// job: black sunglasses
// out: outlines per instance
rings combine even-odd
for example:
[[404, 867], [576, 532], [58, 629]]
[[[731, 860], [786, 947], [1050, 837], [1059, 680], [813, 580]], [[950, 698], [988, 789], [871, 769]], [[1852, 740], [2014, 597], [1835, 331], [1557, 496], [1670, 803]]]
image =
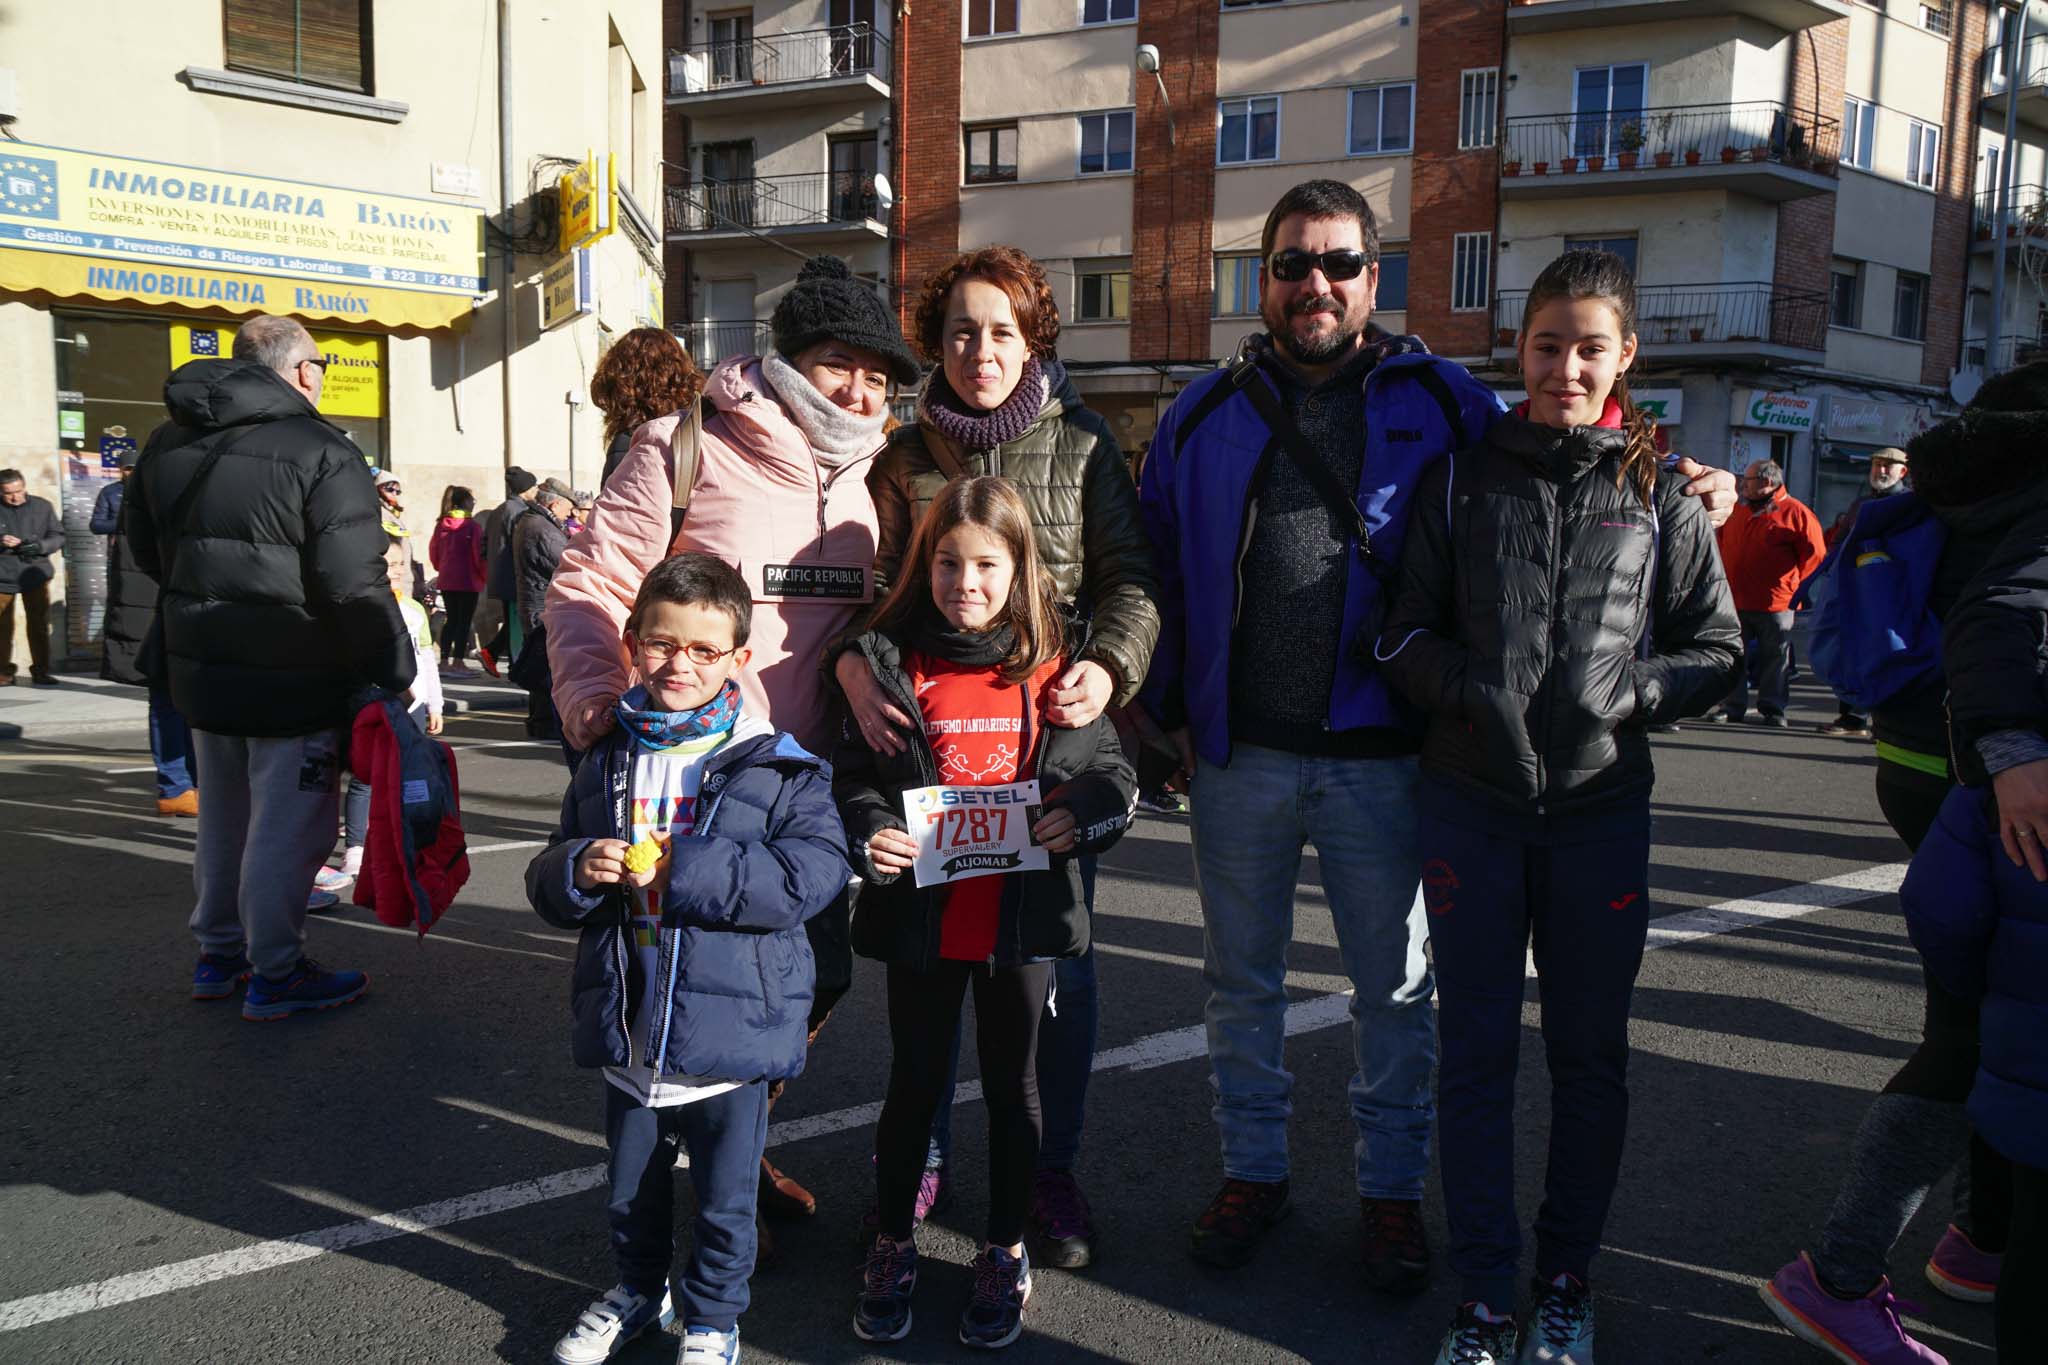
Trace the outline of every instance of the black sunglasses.
[[1272, 252], [1267, 261], [1267, 269], [1275, 280], [1292, 283], [1307, 279], [1312, 270], [1319, 268], [1328, 280], [1335, 282], [1349, 281], [1360, 276], [1371, 262], [1366, 252], [1350, 249], [1312, 253], [1296, 248]]
[[316, 366], [323, 374], [330, 362], [325, 357], [308, 357], [296, 363], [301, 365], [310, 364]]

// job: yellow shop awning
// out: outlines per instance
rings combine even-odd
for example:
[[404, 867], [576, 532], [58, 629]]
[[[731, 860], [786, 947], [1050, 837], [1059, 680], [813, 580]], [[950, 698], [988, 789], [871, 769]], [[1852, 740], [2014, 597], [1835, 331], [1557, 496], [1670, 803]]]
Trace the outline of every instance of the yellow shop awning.
[[483, 215], [478, 208], [435, 200], [16, 142], [0, 144], [0, 291], [223, 311], [230, 314], [284, 313], [319, 322], [424, 329], [444, 328], [467, 316], [483, 287]]
[[387, 328], [440, 329], [460, 322], [473, 311], [470, 298], [316, 280], [299, 280], [183, 266], [137, 264], [0, 247], [0, 292], [43, 293], [55, 297], [221, 310], [240, 315], [287, 314], [311, 321], [345, 322]]

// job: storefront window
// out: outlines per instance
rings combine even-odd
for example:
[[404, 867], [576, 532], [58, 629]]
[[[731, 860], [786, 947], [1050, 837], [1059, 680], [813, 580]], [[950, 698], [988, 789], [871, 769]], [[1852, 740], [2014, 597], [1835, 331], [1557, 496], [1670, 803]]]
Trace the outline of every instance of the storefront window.
[[[234, 326], [212, 321], [173, 321], [157, 318], [55, 313], [58, 388], [83, 396], [83, 450], [94, 452], [111, 427], [121, 427], [139, 446], [167, 415], [163, 403], [163, 383], [172, 370], [189, 359], [231, 356]], [[370, 462], [382, 465], [386, 459], [384, 395], [385, 340], [380, 337], [313, 330], [314, 339], [329, 360], [319, 410], [352, 438]]]

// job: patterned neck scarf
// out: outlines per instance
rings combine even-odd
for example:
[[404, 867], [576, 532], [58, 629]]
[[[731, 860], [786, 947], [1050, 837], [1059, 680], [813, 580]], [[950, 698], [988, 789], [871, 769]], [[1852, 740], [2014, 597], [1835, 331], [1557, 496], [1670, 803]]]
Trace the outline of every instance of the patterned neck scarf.
[[696, 709], [678, 712], [649, 710], [650, 696], [644, 684], [634, 687], [615, 703], [615, 714], [621, 727], [632, 735], [637, 745], [651, 751], [665, 750], [692, 740], [729, 731], [736, 725], [741, 707], [741, 694], [736, 682], [729, 678], [715, 697]]
[[945, 381], [943, 369], [934, 369], [919, 408], [919, 416], [967, 451], [990, 450], [1020, 438], [1036, 424], [1056, 381], [1065, 379], [1058, 361], [1042, 362], [1035, 356], [1028, 356], [1015, 388], [1002, 405], [992, 411], [970, 410]]

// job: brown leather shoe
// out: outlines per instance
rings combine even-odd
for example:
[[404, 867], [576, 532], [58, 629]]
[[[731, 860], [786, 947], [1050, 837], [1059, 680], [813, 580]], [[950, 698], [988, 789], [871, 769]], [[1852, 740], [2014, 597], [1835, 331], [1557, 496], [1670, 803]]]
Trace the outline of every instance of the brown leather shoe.
[[169, 816], [195, 818], [199, 815], [199, 799], [196, 789], [190, 789], [174, 798], [159, 798], [157, 802], [157, 813], [161, 816]]
[[778, 1250], [775, 1239], [765, 1219], [757, 1209], [756, 1230], [757, 1241], [754, 1268], [757, 1273], [769, 1271], [774, 1268], [778, 1259]]
[[779, 1217], [808, 1217], [814, 1215], [817, 1207], [815, 1197], [799, 1183], [782, 1172], [763, 1155], [760, 1165], [759, 1207], [764, 1213]]
[[1431, 1259], [1419, 1201], [1361, 1198], [1361, 1253], [1365, 1277], [1372, 1287], [1386, 1293], [1404, 1296], [1418, 1293], [1427, 1284]]

